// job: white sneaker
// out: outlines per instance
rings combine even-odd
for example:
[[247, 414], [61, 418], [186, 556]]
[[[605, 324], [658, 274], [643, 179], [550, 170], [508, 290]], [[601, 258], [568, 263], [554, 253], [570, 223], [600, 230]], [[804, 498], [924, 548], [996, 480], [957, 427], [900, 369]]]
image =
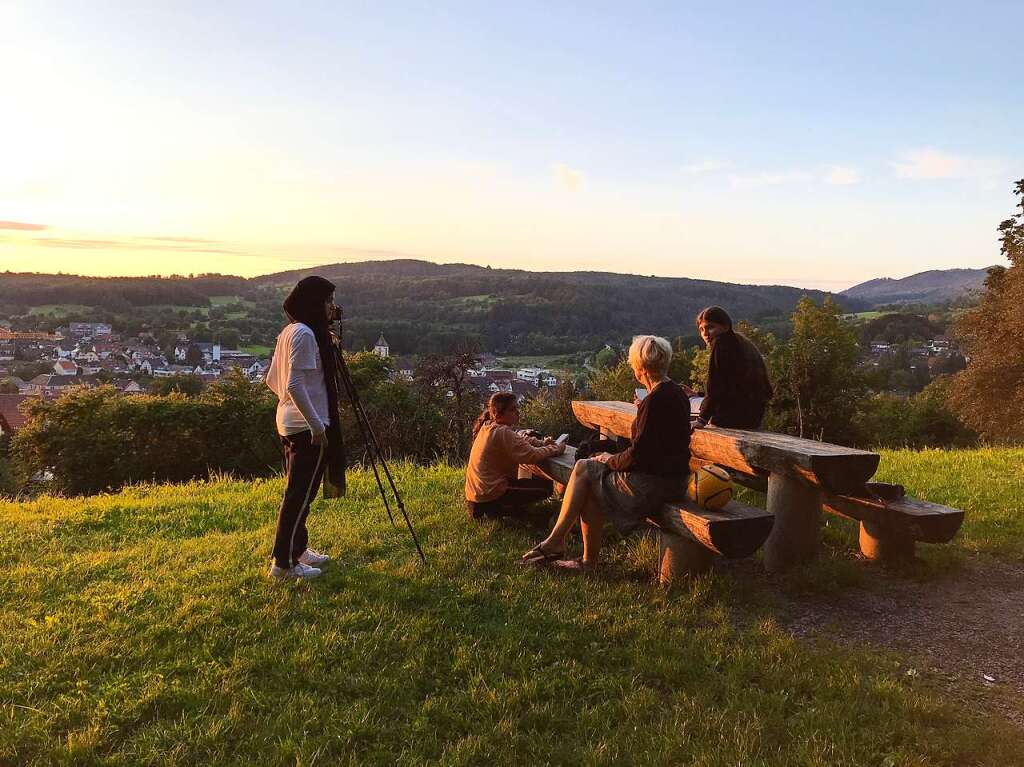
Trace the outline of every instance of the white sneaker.
[[272, 566], [268, 576], [279, 579], [311, 579], [319, 576], [323, 573], [320, 569], [306, 565], [301, 562], [290, 568], [282, 568], [276, 565]]
[[319, 567], [330, 561], [330, 556], [323, 554], [311, 549], [307, 548], [299, 558], [299, 562], [302, 564], [314, 567]]

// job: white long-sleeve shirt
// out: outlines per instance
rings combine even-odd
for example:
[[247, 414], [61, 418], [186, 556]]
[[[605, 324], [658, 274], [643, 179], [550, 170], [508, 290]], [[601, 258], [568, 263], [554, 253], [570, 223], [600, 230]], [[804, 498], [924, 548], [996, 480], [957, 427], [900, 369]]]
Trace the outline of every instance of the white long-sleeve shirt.
[[315, 434], [321, 434], [326, 430], [329, 420], [328, 398], [321, 359], [315, 336], [311, 328], [303, 323], [293, 322], [285, 327], [278, 336], [271, 364], [267, 374], [266, 383], [279, 399], [276, 415], [277, 430], [280, 435], [289, 435], [308, 430]]

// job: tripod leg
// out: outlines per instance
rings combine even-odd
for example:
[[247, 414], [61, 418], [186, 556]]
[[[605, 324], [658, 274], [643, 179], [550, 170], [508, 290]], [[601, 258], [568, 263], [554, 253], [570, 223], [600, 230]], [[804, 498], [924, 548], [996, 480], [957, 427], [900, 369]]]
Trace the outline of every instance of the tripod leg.
[[403, 517], [411, 536], [418, 554], [423, 564], [426, 565], [426, 559], [418, 540], [410, 519], [406, 511], [400, 495], [386, 463], [382, 461], [382, 466], [389, 482], [398, 507]]
[[367, 444], [367, 452], [370, 458], [370, 462], [383, 503], [390, 522], [393, 528], [397, 528], [383, 484], [379, 473], [377, 462], [383, 459], [376, 455], [375, 446]]
[[426, 559], [385, 458], [382, 454], [375, 434], [363, 408], [340, 347], [336, 346], [335, 350], [340, 376], [343, 382], [367, 451], [370, 455], [370, 459], [380, 494], [390, 521], [396, 527], [387, 497], [378, 469], [378, 462], [385, 475], [394, 498], [409, 531], [417, 552], [423, 564], [426, 564]]
[[340, 350], [335, 349], [341, 379], [345, 388], [346, 394], [353, 409], [365, 452], [370, 458], [370, 463], [374, 473], [379, 492], [383, 501], [386, 513], [393, 528], [397, 528], [378, 470], [374, 454], [374, 446], [371, 442], [368, 421], [358, 398], [358, 394]]

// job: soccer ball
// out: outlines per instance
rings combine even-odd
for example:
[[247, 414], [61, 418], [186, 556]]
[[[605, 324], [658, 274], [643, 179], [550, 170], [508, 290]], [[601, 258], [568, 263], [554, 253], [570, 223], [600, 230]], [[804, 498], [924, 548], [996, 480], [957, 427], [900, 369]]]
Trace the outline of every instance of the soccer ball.
[[690, 500], [707, 509], [719, 509], [732, 499], [733, 493], [730, 475], [721, 466], [709, 465], [699, 469], [691, 475], [688, 488], [688, 496]]

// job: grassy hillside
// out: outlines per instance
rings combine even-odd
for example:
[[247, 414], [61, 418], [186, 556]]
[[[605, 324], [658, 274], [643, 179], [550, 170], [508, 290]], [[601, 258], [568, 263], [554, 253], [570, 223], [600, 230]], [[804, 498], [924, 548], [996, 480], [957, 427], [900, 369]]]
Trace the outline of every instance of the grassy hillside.
[[[399, 466], [396, 472], [431, 562], [420, 568], [403, 533], [389, 528], [369, 477], [354, 473], [350, 497], [317, 504], [311, 524], [315, 542], [341, 557], [318, 582], [294, 585], [270, 583], [263, 576], [281, 480], [136, 487], [110, 496], [0, 504], [0, 546], [7, 554], [0, 585], [0, 764], [480, 764], [820, 764], [824, 765], [1023, 764], [1024, 736], [1003, 722], [954, 704], [928, 675], [907, 674], [901, 657], [882, 651], [794, 639], [779, 627], [773, 595], [787, 588], [786, 580], [750, 590], [724, 570], [664, 593], [652, 584], [653, 550], [649, 540], [613, 544], [604, 574], [583, 579], [523, 570], [513, 562], [537, 534], [513, 525], [469, 525], [460, 507], [461, 473], [457, 468]], [[886, 453], [887, 475], [938, 500], [962, 499], [970, 514], [957, 548], [1020, 555], [1020, 450], [966, 454]], [[999, 482], [992, 489], [973, 489], [955, 472], [980, 469]], [[843, 528], [830, 531], [828, 561], [850, 556]]]

